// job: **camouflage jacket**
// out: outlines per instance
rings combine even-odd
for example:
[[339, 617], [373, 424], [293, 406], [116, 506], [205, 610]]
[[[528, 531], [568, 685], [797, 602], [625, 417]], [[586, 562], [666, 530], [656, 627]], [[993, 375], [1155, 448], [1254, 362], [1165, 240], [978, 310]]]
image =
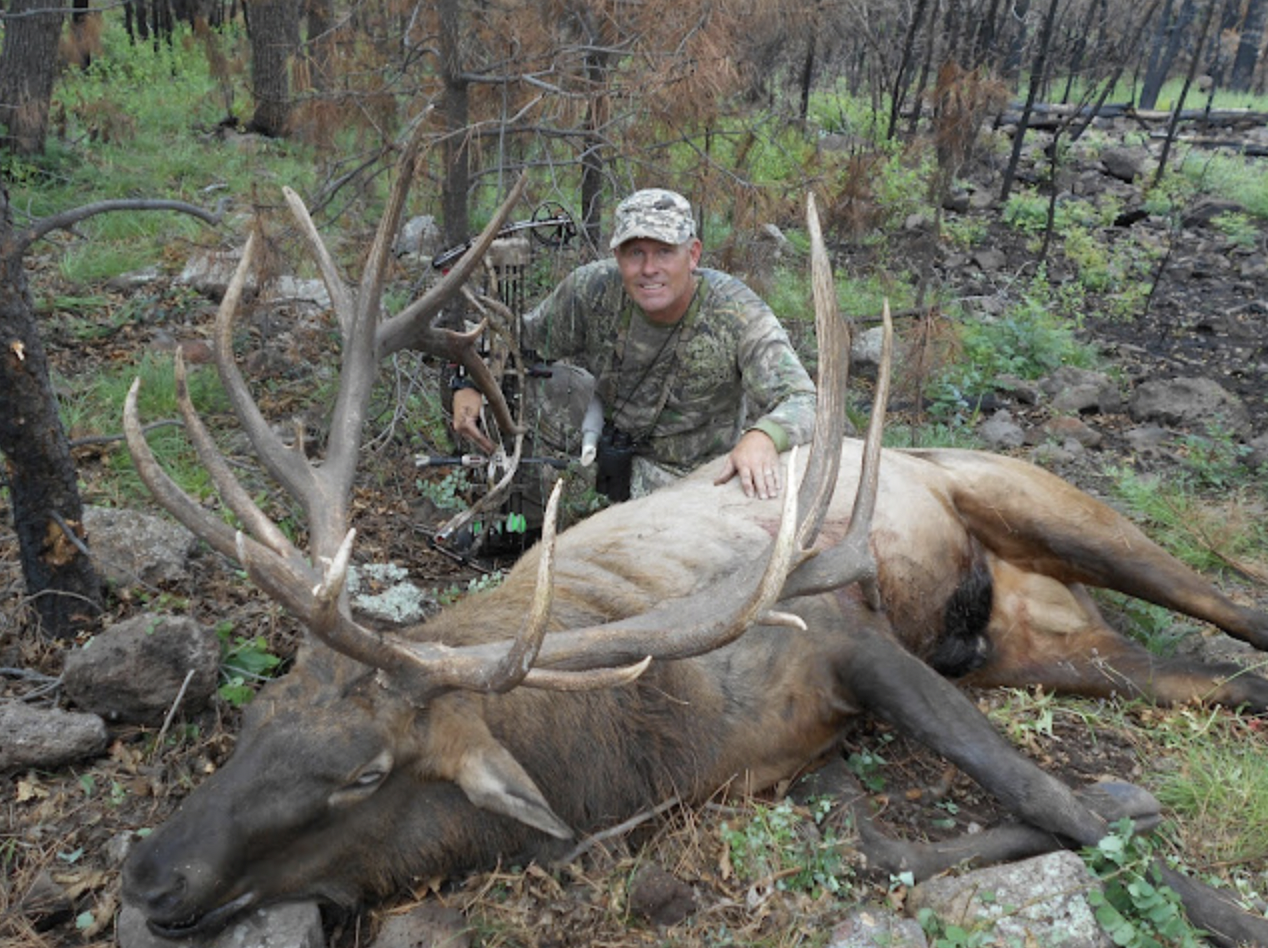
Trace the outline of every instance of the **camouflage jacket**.
[[679, 475], [732, 448], [743, 430], [757, 428], [771, 436], [780, 452], [811, 439], [816, 391], [780, 323], [767, 305], [739, 279], [716, 270], [698, 269], [696, 294], [683, 319], [671, 327], [654, 325], [625, 294], [616, 261], [607, 259], [581, 267], [566, 277], [549, 297], [525, 317], [523, 344], [547, 361], [564, 360], [594, 374], [607, 418], [638, 441], [638, 453]]

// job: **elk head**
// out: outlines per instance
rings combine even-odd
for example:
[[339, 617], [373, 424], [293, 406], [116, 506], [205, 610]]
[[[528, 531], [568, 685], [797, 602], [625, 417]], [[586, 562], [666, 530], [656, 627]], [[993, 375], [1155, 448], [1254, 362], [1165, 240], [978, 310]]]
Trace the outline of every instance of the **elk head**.
[[[544, 841], [572, 836], [572, 830], [531, 776], [585, 751], [584, 712], [562, 728], [559, 691], [615, 688], [644, 674], [650, 663], [690, 658], [736, 640], [753, 623], [800, 625], [800, 619], [774, 611], [788, 577], [807, 561], [832, 490], [843, 427], [848, 334], [836, 313], [831, 278], [812, 200], [807, 212], [814, 244], [816, 307], [821, 349], [820, 419], [802, 491], [787, 490], [779, 533], [752, 566], [704, 592], [613, 622], [551, 629], [557, 493], [550, 499], [541, 542], [520, 566], [537, 572], [527, 596], [510, 590], [504, 623], [473, 610], [397, 634], [366, 630], [353, 618], [343, 586], [355, 535], [348, 527], [348, 504], [369, 392], [379, 358], [406, 346], [461, 359], [474, 376], [486, 371], [463, 336], [435, 330], [429, 320], [466, 277], [522, 188], [519, 183], [474, 247], [437, 288], [393, 318], [379, 319], [384, 259], [397, 223], [417, 151], [412, 144], [405, 154], [358, 293], [345, 287], [297, 195], [286, 193], [330, 291], [344, 344], [340, 383], [326, 456], [320, 465], [282, 444], [265, 422], [232, 358], [231, 327], [254, 250], [251, 239], [216, 318], [215, 345], [217, 370], [262, 463], [305, 509], [311, 545], [305, 555], [263, 514], [230, 472], [189, 401], [183, 364], [176, 359], [177, 394], [187, 430], [223, 501], [244, 527], [235, 532], [182, 492], [159, 467], [141, 434], [134, 385], [125, 409], [125, 432], [140, 475], [163, 507], [216, 550], [238, 561], [257, 584], [304, 623], [310, 635], [291, 673], [265, 687], [251, 704], [234, 756], [162, 827], [139, 845], [125, 867], [124, 896], [144, 911], [154, 932], [170, 937], [214, 930], [249, 905], [312, 896], [347, 904], [409, 877], [475, 868], [500, 855], [540, 852]], [[866, 543], [878, 461], [881, 411], [876, 411], [869, 437], [870, 491], [861, 491], [851, 527], [857, 553], [838, 559], [835, 586], [875, 576]], [[519, 701], [515, 754], [491, 728], [484, 708], [500, 694]]]

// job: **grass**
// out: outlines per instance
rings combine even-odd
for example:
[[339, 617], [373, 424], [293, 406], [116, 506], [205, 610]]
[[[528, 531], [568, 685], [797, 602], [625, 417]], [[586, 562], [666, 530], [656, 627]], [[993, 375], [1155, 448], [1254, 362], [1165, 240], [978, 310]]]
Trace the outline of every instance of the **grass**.
[[[57, 379], [54, 384], [62, 394], [60, 401], [63, 424], [72, 439], [99, 436], [112, 436], [121, 431], [124, 399], [135, 378], [142, 379], [137, 408], [143, 424], [178, 419], [172, 360], [169, 355], [145, 354], [134, 364], [78, 377]], [[166, 425], [153, 429], [146, 438], [170, 474], [190, 494], [201, 499], [212, 494], [211, 482], [179, 425]], [[121, 444], [107, 456], [108, 478], [96, 484], [105, 497], [88, 499], [105, 500], [114, 505], [141, 502], [150, 496], [138, 478], [130, 456]], [[190, 369], [189, 386], [192, 401], [205, 418], [225, 414], [230, 407], [213, 368], [197, 367]]]

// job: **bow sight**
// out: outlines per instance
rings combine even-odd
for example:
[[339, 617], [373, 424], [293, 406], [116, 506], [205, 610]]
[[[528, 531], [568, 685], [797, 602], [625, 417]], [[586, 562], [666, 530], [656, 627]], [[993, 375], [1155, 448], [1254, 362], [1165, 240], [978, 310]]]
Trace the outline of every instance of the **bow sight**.
[[[513, 222], [498, 230], [497, 237], [503, 238], [522, 231], [527, 231], [529, 236], [544, 246], [557, 249], [567, 245], [577, 235], [576, 225], [571, 215], [557, 202], [545, 202], [535, 209], [530, 219]], [[441, 252], [433, 258], [432, 266], [437, 269], [444, 270], [459, 259], [475, 243], [473, 238], [461, 244]]]

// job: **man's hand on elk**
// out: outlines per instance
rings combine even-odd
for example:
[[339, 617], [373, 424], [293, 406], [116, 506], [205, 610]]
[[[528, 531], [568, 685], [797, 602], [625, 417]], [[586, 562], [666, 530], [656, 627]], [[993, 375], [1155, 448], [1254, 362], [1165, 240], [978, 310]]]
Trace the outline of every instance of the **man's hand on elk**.
[[741, 486], [746, 496], [770, 499], [778, 496], [781, 488], [779, 455], [770, 436], [759, 430], [750, 430], [744, 434], [727, 457], [726, 465], [714, 483], [718, 485], [725, 484], [738, 474]]

